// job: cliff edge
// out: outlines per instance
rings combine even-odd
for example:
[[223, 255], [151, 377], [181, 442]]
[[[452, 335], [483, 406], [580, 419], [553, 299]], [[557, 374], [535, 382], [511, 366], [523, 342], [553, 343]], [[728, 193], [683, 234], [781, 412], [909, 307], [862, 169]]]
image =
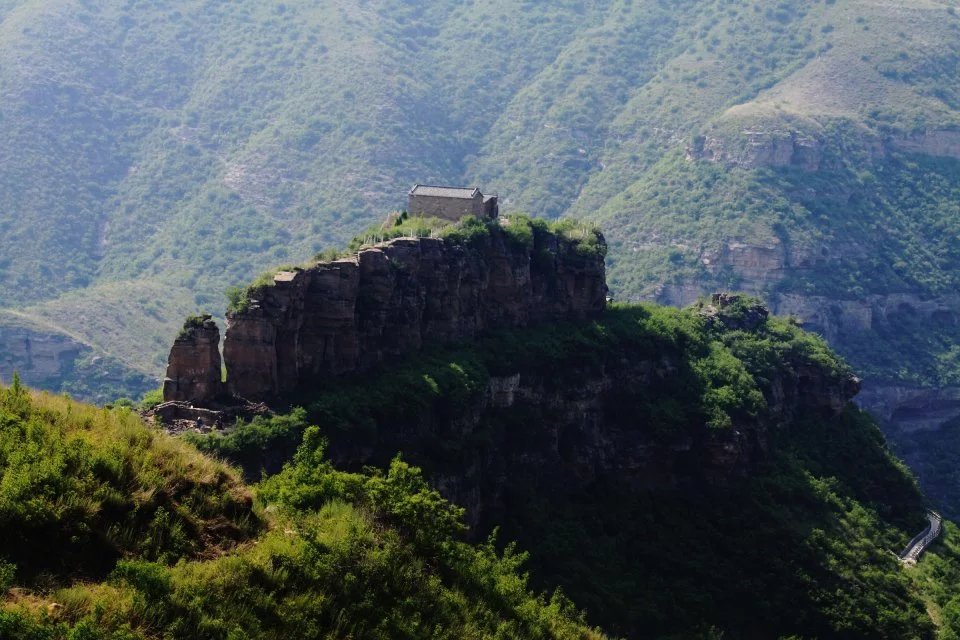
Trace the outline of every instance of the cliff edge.
[[552, 225], [542, 221], [518, 217], [500, 222], [466, 219], [439, 237], [402, 237], [360, 249], [348, 257], [283, 271], [250, 288], [227, 315], [227, 328], [223, 351], [228, 380], [220, 384], [219, 357], [214, 356], [219, 333], [206, 322], [187, 324], [171, 350], [164, 387], [164, 400], [204, 405], [225, 394], [258, 401], [290, 392], [309, 379], [363, 371], [389, 359], [420, 350], [425, 345], [471, 339], [487, 331], [567, 319], [584, 319], [604, 311], [607, 292], [604, 261], [606, 244], [601, 232], [566, 221]]

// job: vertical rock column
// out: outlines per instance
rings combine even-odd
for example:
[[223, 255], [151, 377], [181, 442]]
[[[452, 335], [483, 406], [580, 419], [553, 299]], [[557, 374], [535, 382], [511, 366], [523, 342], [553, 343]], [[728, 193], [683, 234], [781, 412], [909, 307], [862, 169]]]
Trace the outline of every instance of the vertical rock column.
[[169, 355], [167, 371], [163, 386], [164, 401], [184, 401], [203, 405], [213, 400], [224, 391], [221, 379], [221, 359], [219, 349], [220, 336], [218, 327], [209, 314], [188, 319], [173, 346]]

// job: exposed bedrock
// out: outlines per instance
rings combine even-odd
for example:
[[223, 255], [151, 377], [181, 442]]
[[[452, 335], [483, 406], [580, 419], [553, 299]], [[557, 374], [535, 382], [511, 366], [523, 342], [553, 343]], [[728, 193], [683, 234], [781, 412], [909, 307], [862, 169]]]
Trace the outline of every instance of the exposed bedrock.
[[169, 358], [167, 372], [163, 386], [163, 393], [165, 401], [184, 401], [200, 403], [208, 403], [223, 393], [224, 389], [222, 382], [221, 363], [219, 348], [220, 337], [218, 328], [210, 315], [189, 319], [172, 347]]
[[[234, 395], [258, 401], [292, 391], [304, 382], [318, 377], [366, 370], [391, 358], [420, 350], [423, 346], [472, 338], [488, 330], [525, 326], [551, 320], [587, 318], [604, 310], [607, 294], [603, 251], [586, 251], [578, 243], [537, 228], [531, 243], [518, 242], [495, 226], [485, 236], [468, 242], [429, 238], [401, 238], [363, 250], [349, 258], [316, 264], [310, 268], [277, 274], [273, 283], [252, 292], [246, 308], [229, 314], [223, 355], [228, 374], [227, 390]], [[214, 377], [201, 369], [216, 364], [206, 342], [177, 341], [171, 354], [168, 379], [183, 382], [171, 387], [171, 393], [193, 395], [187, 399], [165, 394], [165, 399], [208, 400], [208, 387], [199, 382]]]
[[103, 351], [59, 330], [41, 325], [21, 324], [14, 317], [12, 323], [0, 311], [0, 384], [9, 384], [14, 374], [18, 374], [27, 386], [56, 393], [64, 392], [88, 402], [108, 403], [123, 395], [137, 397], [157, 386], [157, 378], [146, 375], [106, 355]]
[[[822, 168], [828, 155], [826, 151], [832, 140], [821, 131], [787, 127], [751, 126], [745, 123], [736, 133], [702, 135], [695, 138], [687, 150], [687, 159], [709, 161], [746, 169], [766, 167], [794, 167], [809, 171], [816, 171]], [[885, 136], [864, 129], [859, 131], [860, 142], [871, 157], [882, 158], [896, 152], [960, 159], [960, 131], [933, 128], [922, 131]]]
[[57, 388], [74, 368], [75, 361], [90, 348], [65, 335], [46, 333], [28, 328], [3, 326], [0, 330], [0, 382], [9, 383], [15, 372], [20, 374], [27, 385], [42, 388]]

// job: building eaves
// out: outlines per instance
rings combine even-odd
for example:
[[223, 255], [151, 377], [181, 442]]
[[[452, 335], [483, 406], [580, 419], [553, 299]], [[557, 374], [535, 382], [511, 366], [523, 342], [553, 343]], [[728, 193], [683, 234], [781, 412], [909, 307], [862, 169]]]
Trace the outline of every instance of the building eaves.
[[410, 195], [451, 198], [468, 199], [473, 199], [480, 193], [478, 188], [465, 188], [416, 184], [410, 191]]

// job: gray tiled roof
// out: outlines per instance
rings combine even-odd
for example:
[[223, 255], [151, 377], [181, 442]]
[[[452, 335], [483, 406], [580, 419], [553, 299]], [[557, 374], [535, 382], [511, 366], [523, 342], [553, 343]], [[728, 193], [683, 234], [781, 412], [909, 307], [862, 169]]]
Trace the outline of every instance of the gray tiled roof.
[[414, 195], [438, 197], [453, 198], [472, 199], [479, 192], [479, 188], [463, 188], [439, 186], [423, 185], [417, 184], [410, 190], [410, 195]]

